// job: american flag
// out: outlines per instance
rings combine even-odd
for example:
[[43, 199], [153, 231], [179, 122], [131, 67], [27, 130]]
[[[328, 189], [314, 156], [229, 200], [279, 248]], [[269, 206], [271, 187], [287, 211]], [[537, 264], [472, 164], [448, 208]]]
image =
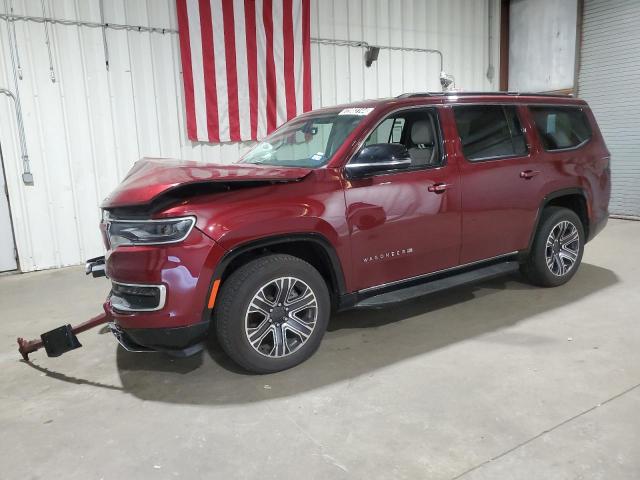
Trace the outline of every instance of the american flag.
[[176, 0], [186, 108], [187, 134], [192, 141], [220, 142], [254, 140], [261, 139], [282, 123], [311, 108], [310, 23], [310, 0]]

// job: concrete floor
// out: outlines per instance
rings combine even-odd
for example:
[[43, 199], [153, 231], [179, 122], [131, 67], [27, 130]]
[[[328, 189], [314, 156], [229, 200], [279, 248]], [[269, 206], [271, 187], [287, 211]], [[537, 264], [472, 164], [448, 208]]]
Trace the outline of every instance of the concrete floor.
[[587, 246], [581, 269], [571, 283], [556, 289], [534, 289], [514, 276], [377, 311], [352, 311], [335, 316], [318, 354], [294, 370], [267, 376], [250, 376], [237, 371], [216, 347], [197, 357], [178, 361], [158, 354], [129, 354], [118, 347], [111, 335], [97, 329], [79, 336], [85, 347], [55, 359], [34, 353], [32, 366], [19, 361], [14, 342], [17, 335], [34, 336], [59, 325], [81, 321], [97, 313], [108, 288], [106, 280], [85, 278], [81, 268], [0, 277], [0, 473], [1, 478], [121, 479], [125, 478], [398, 479], [640, 479], [640, 222], [611, 220], [604, 232]]

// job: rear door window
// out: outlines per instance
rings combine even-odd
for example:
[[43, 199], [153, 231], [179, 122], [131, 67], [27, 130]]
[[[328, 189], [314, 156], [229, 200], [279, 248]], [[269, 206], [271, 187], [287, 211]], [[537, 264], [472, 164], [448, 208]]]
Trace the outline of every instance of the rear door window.
[[465, 105], [453, 107], [457, 127], [465, 157], [471, 161], [487, 160], [515, 156], [521, 156], [527, 154], [527, 147], [522, 128], [515, 107], [500, 105]]
[[549, 151], [574, 148], [579, 146], [587, 142], [591, 136], [591, 131], [589, 123], [583, 110], [575, 107], [530, 107], [536, 127], [545, 150]]

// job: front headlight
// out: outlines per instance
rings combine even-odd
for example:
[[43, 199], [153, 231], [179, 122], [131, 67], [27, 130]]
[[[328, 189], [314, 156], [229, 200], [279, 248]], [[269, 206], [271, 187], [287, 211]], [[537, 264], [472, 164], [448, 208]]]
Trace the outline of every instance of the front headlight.
[[112, 249], [122, 245], [147, 245], [176, 243], [185, 239], [189, 234], [195, 223], [195, 217], [180, 217], [157, 220], [119, 220], [109, 219], [107, 229], [110, 245]]

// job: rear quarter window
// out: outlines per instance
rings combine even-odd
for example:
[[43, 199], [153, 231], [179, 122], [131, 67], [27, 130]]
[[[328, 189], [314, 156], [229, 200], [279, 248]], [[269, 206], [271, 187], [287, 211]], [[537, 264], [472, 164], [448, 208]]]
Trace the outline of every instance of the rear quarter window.
[[530, 107], [537, 130], [543, 146], [545, 150], [550, 151], [575, 148], [585, 143], [590, 139], [592, 134], [589, 122], [583, 110], [578, 107], [548, 107]]

